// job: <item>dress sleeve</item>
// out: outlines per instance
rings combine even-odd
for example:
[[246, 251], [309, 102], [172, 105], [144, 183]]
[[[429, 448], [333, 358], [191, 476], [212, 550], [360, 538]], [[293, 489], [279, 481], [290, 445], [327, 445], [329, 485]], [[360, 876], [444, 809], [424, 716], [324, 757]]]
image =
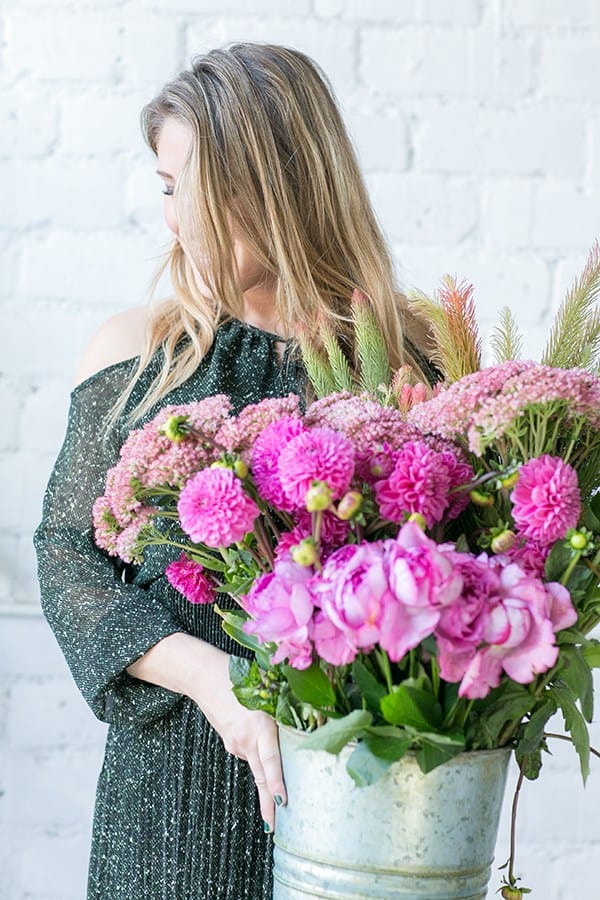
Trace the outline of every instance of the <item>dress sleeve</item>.
[[97, 718], [108, 723], [133, 723], [162, 715], [182, 701], [182, 695], [130, 676], [126, 668], [165, 636], [185, 629], [173, 611], [166, 606], [158, 591], [123, 582], [121, 565], [94, 543], [92, 512], [93, 501], [103, 492], [106, 472], [118, 460], [121, 438], [113, 434], [104, 445], [101, 430], [104, 417], [126, 382], [131, 366], [117, 363], [88, 378], [72, 391], [65, 437], [45, 490], [41, 520], [32, 537], [37, 557], [42, 610], [65, 657], [76, 684]]

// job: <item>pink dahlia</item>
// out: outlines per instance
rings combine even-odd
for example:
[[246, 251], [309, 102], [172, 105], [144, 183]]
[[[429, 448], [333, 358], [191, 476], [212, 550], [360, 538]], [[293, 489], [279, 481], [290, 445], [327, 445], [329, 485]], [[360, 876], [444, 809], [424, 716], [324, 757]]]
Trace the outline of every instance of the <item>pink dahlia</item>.
[[300, 419], [286, 416], [268, 425], [257, 438], [252, 451], [251, 463], [252, 473], [257, 487], [261, 497], [270, 504], [283, 511], [291, 511], [294, 507], [285, 494], [279, 474], [278, 463], [282, 451], [293, 438], [307, 430]]
[[511, 495], [513, 507], [513, 518], [521, 533], [527, 537], [547, 546], [564, 537], [568, 529], [576, 527], [581, 513], [581, 500], [576, 470], [559, 458], [545, 454], [522, 465], [519, 471], [519, 479]]
[[443, 455], [431, 449], [422, 441], [408, 441], [396, 455], [395, 465], [389, 476], [375, 483], [376, 497], [382, 516], [390, 521], [401, 523], [406, 515], [417, 512], [423, 515], [428, 527], [440, 521], [449, 504], [450, 468]]
[[259, 511], [253, 500], [246, 494], [240, 481], [231, 470], [223, 468], [208, 468], [201, 471], [191, 478], [182, 490], [178, 502], [177, 507], [182, 528], [196, 543], [201, 543], [214, 548], [230, 545], [241, 540], [252, 528]]
[[165, 571], [166, 577], [170, 584], [186, 598], [191, 604], [207, 604], [213, 602], [215, 594], [212, 587], [205, 574], [202, 565], [190, 559], [182, 552], [179, 558], [168, 565]]
[[326, 482], [331, 491], [333, 500], [339, 499], [349, 487], [354, 473], [354, 452], [352, 443], [345, 435], [328, 428], [316, 428], [304, 432], [293, 438], [281, 452], [278, 465], [280, 482], [287, 497], [296, 509], [304, 508], [306, 494], [314, 480]]

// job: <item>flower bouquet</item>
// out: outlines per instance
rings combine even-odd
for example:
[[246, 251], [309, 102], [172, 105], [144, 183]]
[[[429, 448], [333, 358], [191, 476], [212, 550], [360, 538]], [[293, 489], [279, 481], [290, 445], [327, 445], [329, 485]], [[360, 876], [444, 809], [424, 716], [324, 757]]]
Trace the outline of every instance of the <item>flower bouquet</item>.
[[[600, 643], [589, 634], [600, 619], [600, 380], [597, 373], [600, 320], [595, 304], [600, 286], [600, 248], [595, 244], [585, 269], [560, 308], [542, 363], [519, 360], [519, 336], [506, 309], [493, 339], [497, 363], [483, 369], [470, 286], [447, 277], [436, 298], [413, 294], [414, 308], [430, 322], [437, 349], [434, 360], [445, 380], [434, 387], [416, 381], [409, 367], [390, 373], [384, 343], [365, 298], [356, 291], [352, 303], [358, 357], [351, 362], [327, 330], [319, 347], [302, 339], [304, 361], [317, 397], [304, 411], [296, 395], [262, 401], [233, 414], [226, 395], [162, 409], [153, 420], [130, 433], [93, 509], [96, 542], [127, 563], [139, 563], [150, 544], [169, 544], [174, 550], [165, 577], [191, 604], [213, 603], [227, 633], [255, 655], [231, 658], [230, 674], [237, 699], [250, 708], [264, 710], [284, 725], [308, 733], [304, 746], [336, 754], [350, 743], [346, 769], [357, 786], [372, 785], [409, 752], [425, 774], [463, 752], [513, 747], [522, 778], [537, 778], [549, 740], [558, 736], [575, 744], [584, 781], [588, 774], [590, 749], [587, 725], [593, 712], [592, 668], [600, 665]], [[504, 897], [520, 897], [512, 841], [509, 868], [501, 889]], [[559, 710], [564, 718], [565, 735], [548, 734], [547, 722]], [[236, 599], [226, 609], [218, 594]]]

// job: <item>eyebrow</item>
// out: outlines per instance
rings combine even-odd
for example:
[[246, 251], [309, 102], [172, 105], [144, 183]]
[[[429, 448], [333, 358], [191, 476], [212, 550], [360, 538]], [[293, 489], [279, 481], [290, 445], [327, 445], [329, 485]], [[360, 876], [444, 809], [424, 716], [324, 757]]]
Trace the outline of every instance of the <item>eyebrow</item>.
[[174, 180], [172, 175], [168, 173], [164, 172], [160, 170], [156, 170], [156, 174]]

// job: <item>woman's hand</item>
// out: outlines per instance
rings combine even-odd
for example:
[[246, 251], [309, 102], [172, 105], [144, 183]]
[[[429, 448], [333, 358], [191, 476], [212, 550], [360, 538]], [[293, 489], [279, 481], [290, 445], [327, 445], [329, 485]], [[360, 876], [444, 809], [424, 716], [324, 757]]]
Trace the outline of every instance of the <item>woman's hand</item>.
[[248, 762], [259, 792], [260, 807], [266, 830], [273, 831], [275, 824], [275, 804], [286, 803], [286, 796], [281, 767], [276, 721], [263, 712], [248, 710], [239, 703], [233, 692], [229, 672], [229, 655], [213, 645], [186, 633], [178, 632], [165, 637], [127, 668], [130, 675], [187, 695], [198, 705], [210, 723], [220, 735], [227, 751]]
[[222, 738], [225, 749], [235, 756], [248, 762], [258, 790], [261, 813], [266, 830], [273, 833], [275, 825], [275, 806], [285, 802], [286, 797], [281, 765], [276, 722], [264, 712], [249, 710], [240, 704], [233, 693], [229, 672], [229, 655], [208, 644], [211, 651], [210, 676], [206, 667], [204, 677], [190, 695]]

